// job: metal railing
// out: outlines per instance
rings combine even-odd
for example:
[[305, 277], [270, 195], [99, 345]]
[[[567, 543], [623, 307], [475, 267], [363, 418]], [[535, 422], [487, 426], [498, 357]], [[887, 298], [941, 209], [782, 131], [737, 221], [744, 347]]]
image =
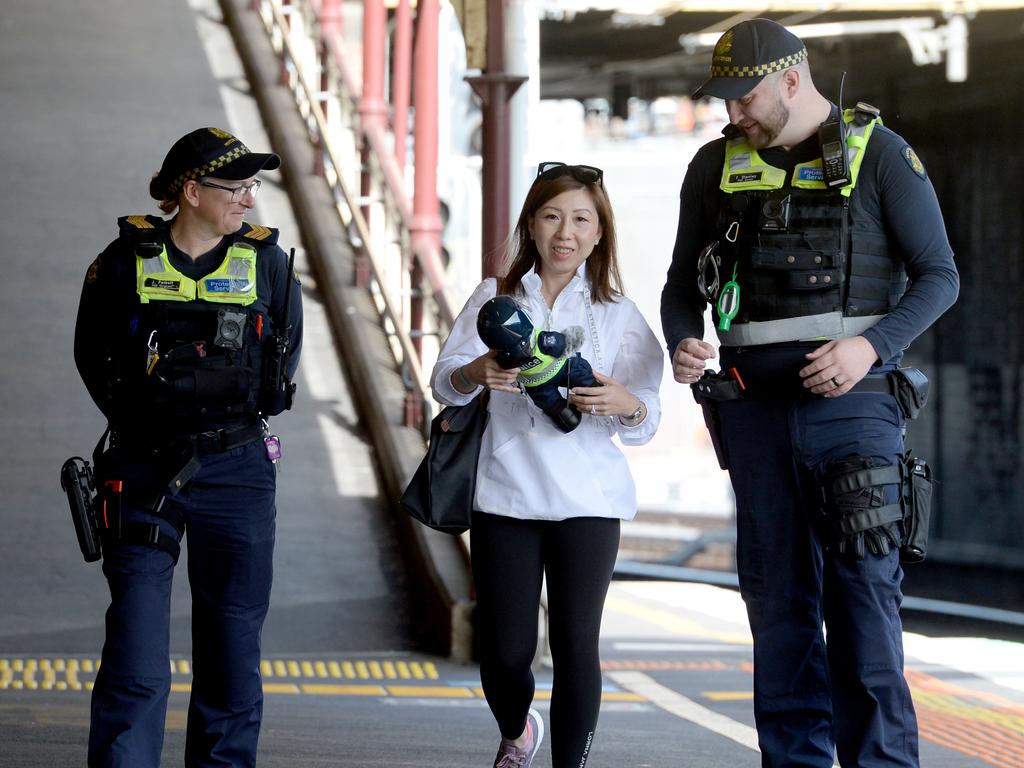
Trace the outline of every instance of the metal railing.
[[324, 178], [332, 193], [336, 210], [356, 254], [353, 284], [369, 288], [374, 299], [407, 391], [404, 424], [425, 430], [429, 415], [425, 372], [436, 357], [438, 343], [450, 330], [454, 317], [446, 289], [439, 245], [412, 242], [413, 211], [404, 168], [399, 166], [386, 119], [365, 119], [360, 113], [360, 89], [345, 42], [341, 22], [342, 4], [337, 0], [254, 0], [253, 9], [260, 15], [281, 65], [280, 83], [290, 89], [314, 147], [315, 172]]

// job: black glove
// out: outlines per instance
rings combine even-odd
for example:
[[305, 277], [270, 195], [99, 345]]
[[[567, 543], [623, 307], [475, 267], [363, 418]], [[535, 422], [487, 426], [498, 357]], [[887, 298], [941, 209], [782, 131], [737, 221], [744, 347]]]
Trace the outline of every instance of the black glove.
[[876, 463], [872, 457], [856, 456], [834, 462], [829, 467], [823, 479], [824, 514], [832, 535], [831, 547], [841, 555], [863, 559], [866, 549], [876, 555], [886, 555], [893, 549], [899, 549], [902, 542], [901, 520], [902, 512], [898, 499], [887, 505], [884, 491], [886, 485], [899, 482], [898, 467], [894, 475], [892, 468]]

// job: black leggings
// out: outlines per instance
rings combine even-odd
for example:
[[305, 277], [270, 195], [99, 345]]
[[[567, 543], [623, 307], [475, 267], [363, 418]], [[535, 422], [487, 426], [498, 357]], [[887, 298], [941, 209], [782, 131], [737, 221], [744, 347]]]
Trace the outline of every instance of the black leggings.
[[474, 512], [471, 531], [472, 562], [477, 598], [476, 618], [481, 666], [481, 680], [487, 701], [504, 737], [513, 740], [522, 734], [535, 689], [531, 666], [537, 649], [537, 622], [543, 573], [547, 576], [549, 636], [554, 672], [550, 714], [551, 749], [554, 768], [582, 768], [586, 763], [600, 709], [602, 686], [599, 652], [599, 633], [603, 608], [618, 549], [620, 520], [590, 517], [556, 521], [523, 520]]

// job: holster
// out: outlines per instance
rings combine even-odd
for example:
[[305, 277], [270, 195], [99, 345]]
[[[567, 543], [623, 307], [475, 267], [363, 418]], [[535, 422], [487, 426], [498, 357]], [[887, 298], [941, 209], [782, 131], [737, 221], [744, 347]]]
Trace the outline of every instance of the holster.
[[908, 564], [921, 562], [925, 559], [927, 551], [932, 491], [934, 480], [929, 466], [925, 460], [912, 456], [908, 452], [903, 461], [904, 478], [902, 491], [904, 508], [903, 529], [903, 541], [900, 551], [900, 559], [902, 563]]
[[910, 420], [916, 418], [920, 411], [926, 404], [929, 390], [929, 380], [923, 372], [916, 368], [906, 367], [890, 372], [888, 376], [892, 391], [906, 419]]
[[705, 372], [699, 380], [690, 386], [694, 399], [701, 407], [705, 421], [720, 468], [728, 470], [727, 455], [725, 449], [718, 403], [738, 399], [742, 396], [739, 382], [726, 374], [710, 372]]

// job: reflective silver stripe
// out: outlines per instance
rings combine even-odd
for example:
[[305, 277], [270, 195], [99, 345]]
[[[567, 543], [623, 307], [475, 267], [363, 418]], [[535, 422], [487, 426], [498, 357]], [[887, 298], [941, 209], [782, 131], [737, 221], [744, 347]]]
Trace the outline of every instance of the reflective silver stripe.
[[555, 376], [560, 370], [560, 364], [568, 358], [565, 354], [564, 356], [552, 360], [551, 364], [538, 374], [532, 375], [528, 375], [520, 374], [519, 379], [525, 386], [534, 386], [545, 383]]
[[162, 259], [158, 256], [145, 258], [140, 259], [144, 275], [161, 274], [164, 270], [164, 265]]
[[[250, 263], [248, 259], [234, 257], [229, 260], [227, 267], [227, 274], [235, 277], [239, 277], [243, 278], [247, 277], [249, 271]], [[248, 285], [242, 291], [248, 291]]]
[[858, 335], [879, 322], [885, 315], [858, 317], [843, 317], [840, 312], [749, 323], [732, 323], [731, 328], [728, 332], [718, 331], [721, 344], [727, 346], [749, 346], [790, 341], [846, 338]]

